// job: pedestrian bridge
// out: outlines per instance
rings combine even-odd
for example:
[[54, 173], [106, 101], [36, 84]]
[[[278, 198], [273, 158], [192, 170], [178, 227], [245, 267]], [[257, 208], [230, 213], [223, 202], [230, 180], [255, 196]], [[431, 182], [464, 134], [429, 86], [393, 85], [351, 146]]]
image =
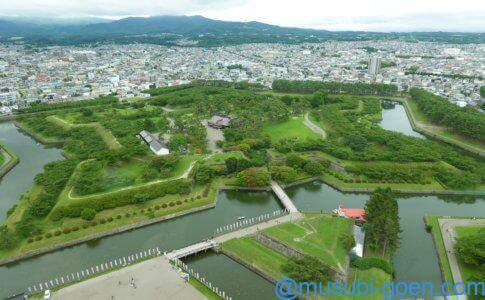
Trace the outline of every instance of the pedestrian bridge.
[[275, 181], [271, 181], [271, 187], [273, 191], [287, 210], [290, 213], [294, 213], [298, 212], [298, 210], [291, 200], [280, 186]]
[[215, 247], [217, 245], [214, 241], [210, 240], [209, 240], [194, 244], [181, 249], [175, 250], [166, 254], [166, 257], [171, 260], [181, 258], [192, 255], [199, 252]]

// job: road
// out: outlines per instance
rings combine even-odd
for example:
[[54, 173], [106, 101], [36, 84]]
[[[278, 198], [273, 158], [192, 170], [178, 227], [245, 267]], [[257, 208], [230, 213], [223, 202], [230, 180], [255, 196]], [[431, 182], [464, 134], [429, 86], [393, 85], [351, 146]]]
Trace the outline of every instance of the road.
[[454, 229], [455, 227], [468, 226], [475, 226], [480, 225], [485, 226], [485, 219], [479, 219], [475, 220], [469, 219], [437, 219], [440, 227], [443, 240], [454, 282], [457, 283], [463, 281], [455, 253], [454, 248], [454, 243], [455, 245], [457, 235]]
[[325, 139], [327, 135], [325, 131], [319, 126], [312, 122], [309, 118], [309, 114], [308, 111], [305, 115], [304, 121], [303, 123], [314, 132], [319, 135], [322, 136], [323, 139]]
[[190, 284], [185, 282], [180, 273], [170, 265], [169, 261], [162, 256], [152, 259], [111, 272], [67, 287], [52, 293], [52, 299], [69, 299], [73, 300], [90, 299], [162, 299], [190, 299], [199, 300], [207, 298], [203, 295]]

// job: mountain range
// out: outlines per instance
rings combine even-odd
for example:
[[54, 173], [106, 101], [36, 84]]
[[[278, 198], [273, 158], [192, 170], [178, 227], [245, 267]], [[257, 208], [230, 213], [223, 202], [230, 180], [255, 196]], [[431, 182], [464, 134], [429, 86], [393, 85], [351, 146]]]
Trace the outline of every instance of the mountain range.
[[44, 44], [70, 44], [111, 42], [118, 43], [145, 42], [162, 44], [171, 43], [181, 38], [189, 38], [203, 45], [229, 44], [251, 42], [285, 42], [289, 43], [310, 42], [329, 40], [354, 40], [387, 39], [401, 38], [411, 40], [441, 41], [450, 42], [483, 42], [483, 34], [463, 33], [443, 33], [439, 32], [423, 33], [388, 33], [366, 32], [337, 32], [331, 31], [284, 27], [257, 22], [232, 22], [209, 19], [201, 16], [155, 16], [153, 17], [131, 17], [118, 20], [95, 19], [57, 19], [51, 20], [39, 18], [28, 19], [22, 18], [0, 18], [0, 42], [19, 41]]

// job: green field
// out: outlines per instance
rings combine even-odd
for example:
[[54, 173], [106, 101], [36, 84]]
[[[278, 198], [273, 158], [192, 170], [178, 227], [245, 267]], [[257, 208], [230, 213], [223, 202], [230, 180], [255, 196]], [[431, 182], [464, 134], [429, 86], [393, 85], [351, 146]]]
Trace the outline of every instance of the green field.
[[298, 138], [302, 139], [311, 138], [320, 138], [320, 136], [314, 132], [303, 123], [304, 117], [293, 117], [283, 122], [277, 123], [267, 124], [263, 126], [262, 133], [267, 134], [271, 137], [271, 142], [276, 142], [282, 139], [291, 138]]
[[[483, 233], [485, 233], [485, 227], [483, 226], [468, 226], [464, 227], [456, 227], [455, 230], [459, 238], [478, 234], [480, 230]], [[459, 257], [457, 258], [461, 274], [464, 281], [471, 277], [471, 276], [477, 272], [476, 267], [470, 265], [465, 263]]]
[[266, 229], [265, 232], [276, 238], [305, 253], [318, 258], [327, 265], [343, 270], [347, 256], [347, 252], [339, 241], [342, 235], [347, 234], [352, 234], [352, 221], [348, 219], [332, 217], [330, 214], [310, 213], [306, 213], [305, 218], [293, 223], [287, 223]]
[[438, 221], [439, 216], [426, 216], [425, 219], [426, 224], [431, 227], [431, 231], [436, 249], [439, 258], [442, 271], [444, 276], [443, 281], [453, 282], [453, 279], [450, 266], [448, 260], [445, 249], [441, 231]]
[[[379, 269], [375, 268], [372, 268], [367, 270], [357, 270], [356, 275], [354, 281], [357, 280], [368, 283], [372, 282], [375, 285], [373, 286], [378, 288], [382, 286], [387, 282], [392, 281], [392, 276]], [[384, 292], [379, 291], [373, 294], [365, 296], [365, 299], [372, 299], [379, 300], [384, 299]], [[363, 299], [363, 296], [354, 296], [353, 299]]]
[[0, 166], [2, 166], [5, 161], [5, 158], [2, 152], [0, 150]]
[[222, 245], [222, 249], [228, 252], [254, 267], [262, 271], [274, 279], [277, 280], [284, 277], [285, 275], [282, 268], [287, 261], [287, 258], [275, 251], [263, 245], [256, 241], [251, 237], [246, 237], [229, 240]]

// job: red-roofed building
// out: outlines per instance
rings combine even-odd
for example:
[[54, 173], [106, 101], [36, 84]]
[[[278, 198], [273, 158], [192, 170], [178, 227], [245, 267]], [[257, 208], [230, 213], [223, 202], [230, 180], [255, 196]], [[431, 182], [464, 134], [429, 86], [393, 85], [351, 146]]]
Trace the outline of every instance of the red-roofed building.
[[366, 222], [365, 215], [365, 209], [361, 209], [347, 208], [342, 204], [341, 203], [338, 207], [337, 214], [340, 216], [347, 218], [351, 218], [355, 220], [356, 222], [361, 223]]

